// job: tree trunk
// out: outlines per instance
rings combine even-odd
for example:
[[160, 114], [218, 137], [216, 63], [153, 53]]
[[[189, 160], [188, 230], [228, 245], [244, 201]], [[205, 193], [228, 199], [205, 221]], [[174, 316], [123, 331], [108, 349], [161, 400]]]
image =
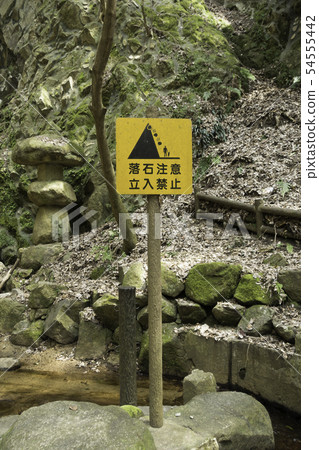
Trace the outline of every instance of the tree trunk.
[[106, 111], [102, 101], [102, 89], [103, 77], [112, 46], [116, 19], [116, 0], [101, 0], [101, 8], [103, 20], [102, 32], [98, 46], [94, 64], [92, 70], [92, 105], [91, 109], [95, 122], [98, 149], [99, 153], [104, 177], [107, 184], [113, 214], [118, 224], [119, 220], [120, 214], [127, 214], [127, 228], [124, 240], [123, 250], [127, 253], [131, 252], [134, 248], [137, 241], [133, 226], [120, 195], [116, 190], [116, 180], [110, 152], [108, 146], [106, 137], [104, 120]]

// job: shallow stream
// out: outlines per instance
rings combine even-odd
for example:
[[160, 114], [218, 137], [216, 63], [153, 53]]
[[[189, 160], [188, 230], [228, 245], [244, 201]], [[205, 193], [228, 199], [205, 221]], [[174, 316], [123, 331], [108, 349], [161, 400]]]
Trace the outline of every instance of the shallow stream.
[[[0, 373], [0, 417], [5, 415], [18, 414], [31, 407], [43, 404], [50, 401], [62, 400], [79, 401], [89, 401], [102, 405], [119, 404], [119, 375], [109, 370], [106, 374], [96, 373], [59, 373], [20, 369], [12, 372], [6, 372], [2, 377]], [[275, 434], [276, 450], [300, 450], [300, 420], [292, 415], [272, 406], [265, 405], [271, 417]], [[164, 404], [169, 405], [182, 404], [182, 383], [178, 380], [164, 380]], [[139, 376], [137, 384], [138, 388], [138, 404], [142, 406], [149, 404], [148, 378]]]

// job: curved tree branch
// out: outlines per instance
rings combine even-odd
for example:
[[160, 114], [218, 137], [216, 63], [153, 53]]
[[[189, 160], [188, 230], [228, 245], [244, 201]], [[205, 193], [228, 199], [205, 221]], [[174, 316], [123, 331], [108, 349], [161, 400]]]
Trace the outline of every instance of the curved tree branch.
[[119, 194], [116, 190], [116, 180], [110, 152], [108, 147], [105, 130], [105, 125], [104, 121], [106, 110], [103, 104], [102, 95], [103, 77], [112, 47], [116, 20], [116, 0], [101, 0], [101, 8], [103, 23], [101, 35], [92, 71], [92, 105], [91, 109], [95, 122], [98, 149], [100, 157], [103, 173], [107, 184], [113, 215], [119, 225], [119, 214], [127, 214], [127, 224], [126, 236], [124, 239], [124, 250], [127, 254], [135, 247], [137, 239], [127, 212]]

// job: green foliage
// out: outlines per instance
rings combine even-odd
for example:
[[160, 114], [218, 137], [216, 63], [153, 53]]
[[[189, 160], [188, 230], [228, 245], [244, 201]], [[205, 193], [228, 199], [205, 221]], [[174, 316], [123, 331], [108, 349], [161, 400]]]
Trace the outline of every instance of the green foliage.
[[16, 186], [12, 180], [9, 172], [4, 166], [2, 161], [0, 161], [0, 196], [1, 200], [0, 205], [0, 226], [3, 226], [16, 237], [18, 224], [15, 214], [18, 208], [19, 204], [19, 196], [18, 191]]
[[291, 254], [293, 253], [293, 245], [292, 245], [288, 243], [286, 246], [287, 252]]
[[104, 266], [100, 266], [95, 268], [94, 268], [90, 274], [89, 278], [93, 280], [97, 280], [98, 279], [102, 276], [105, 271], [106, 270]]
[[70, 140], [75, 140], [79, 142], [84, 142], [88, 135], [88, 134], [94, 125], [94, 120], [91, 112], [89, 107], [91, 98], [87, 97], [79, 104], [68, 108], [61, 118], [58, 124], [62, 131], [67, 132], [67, 135]]
[[82, 166], [64, 170], [64, 177], [65, 181], [69, 183], [73, 188], [75, 192], [77, 199], [78, 203], [83, 203], [84, 199], [84, 188], [88, 180], [89, 175], [91, 171], [90, 165], [86, 164]]
[[203, 125], [203, 121], [200, 117], [195, 121], [195, 125], [193, 127], [193, 136], [195, 137], [196, 143], [201, 150], [203, 150], [208, 147], [212, 144], [216, 144], [227, 141], [228, 130], [224, 127], [223, 122], [224, 116], [222, 112], [218, 110], [216, 112], [213, 110], [216, 119], [212, 127], [208, 129]]
[[195, 183], [203, 177], [211, 166], [215, 164], [219, 164], [221, 161], [221, 159], [219, 155], [215, 156], [211, 155], [207, 156], [205, 156], [200, 158], [198, 166], [195, 174], [194, 181]]
[[19, 223], [21, 231], [27, 233], [32, 233], [34, 223], [34, 219], [30, 211], [26, 210], [24, 210], [20, 216], [19, 219]]
[[277, 182], [278, 188], [279, 186], [280, 193], [284, 198], [285, 194], [289, 192], [290, 188], [290, 184], [287, 182], [283, 180], [281, 180]]
[[96, 261], [98, 260], [107, 261], [111, 262], [113, 258], [113, 254], [108, 245], [102, 246], [104, 245], [97, 245], [92, 248], [91, 253]]

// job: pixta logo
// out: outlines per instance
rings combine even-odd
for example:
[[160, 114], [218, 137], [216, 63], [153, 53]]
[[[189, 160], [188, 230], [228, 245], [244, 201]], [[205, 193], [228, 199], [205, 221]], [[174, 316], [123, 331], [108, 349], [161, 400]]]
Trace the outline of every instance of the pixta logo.
[[52, 240], [66, 242], [70, 240], [70, 237], [79, 240], [81, 226], [89, 223], [90, 233], [85, 235], [85, 239], [89, 239], [92, 237], [92, 233], [95, 234], [97, 227], [97, 220], [92, 220], [97, 213], [97, 210], [89, 210], [85, 207], [72, 202], [68, 205], [60, 210], [52, 216]]

